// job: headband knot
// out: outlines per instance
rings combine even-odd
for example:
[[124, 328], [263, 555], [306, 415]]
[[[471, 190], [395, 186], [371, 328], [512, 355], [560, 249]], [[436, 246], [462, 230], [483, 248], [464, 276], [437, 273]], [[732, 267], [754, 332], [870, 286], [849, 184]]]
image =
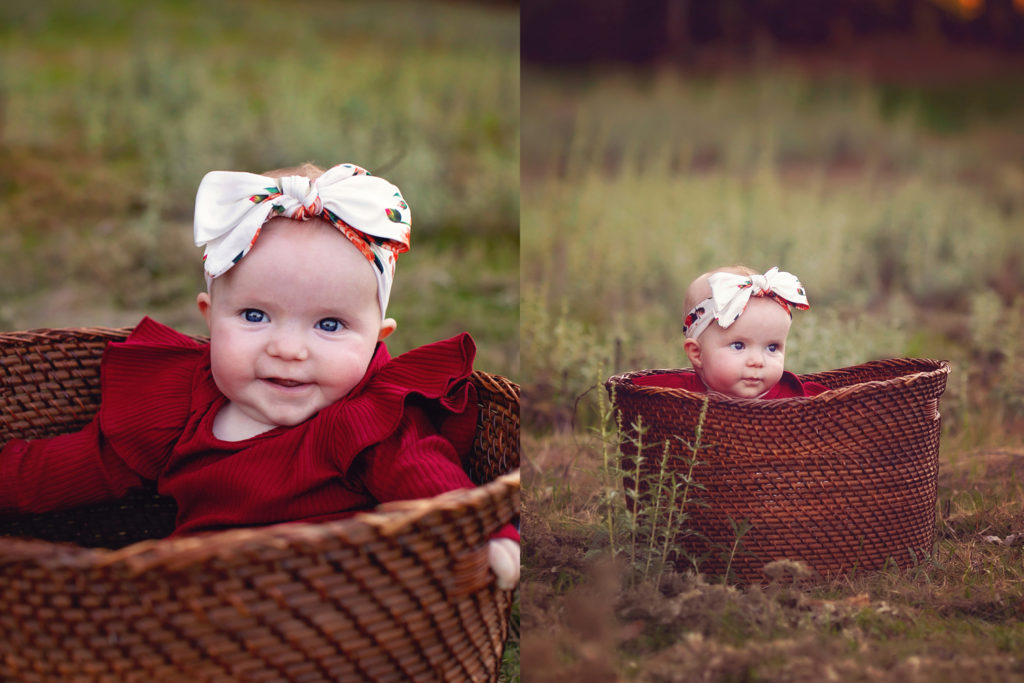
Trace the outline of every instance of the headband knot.
[[294, 215], [283, 215], [289, 218], [303, 220], [321, 214], [323, 205], [316, 184], [303, 176], [286, 176], [278, 179], [278, 186], [282, 194], [298, 201], [300, 205], [294, 209]]
[[225, 273], [248, 253], [258, 237], [262, 225], [275, 216], [305, 221], [320, 217], [335, 227], [360, 251], [373, 267], [378, 286], [378, 296], [382, 317], [386, 312], [398, 254], [409, 251], [412, 212], [396, 186], [351, 163], [332, 167], [314, 180], [299, 175], [274, 178], [245, 172], [211, 171], [204, 176], [197, 191], [194, 226], [196, 246], [205, 246], [204, 268], [208, 277], [215, 278]]
[[762, 296], [769, 290], [770, 286], [765, 275], [759, 274], [753, 274], [749, 276], [751, 288], [757, 291], [751, 293], [756, 296]]
[[780, 304], [791, 316], [792, 307], [806, 311], [809, 306], [803, 286], [795, 275], [773, 267], [764, 274], [741, 275], [725, 272], [714, 273], [707, 279], [713, 295], [702, 301], [686, 314], [683, 324], [683, 333], [688, 338], [697, 338], [714, 320], [723, 328], [728, 328], [740, 317], [752, 296], [768, 297]]

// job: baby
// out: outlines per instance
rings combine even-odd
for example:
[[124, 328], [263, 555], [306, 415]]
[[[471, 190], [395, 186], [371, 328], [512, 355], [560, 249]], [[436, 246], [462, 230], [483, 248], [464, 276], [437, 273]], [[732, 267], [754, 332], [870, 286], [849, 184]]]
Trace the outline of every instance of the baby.
[[[392, 359], [383, 342], [397, 327], [386, 314], [397, 256], [409, 249], [410, 210], [397, 187], [349, 163], [325, 171], [309, 164], [264, 175], [214, 171], [202, 179], [195, 202], [196, 246], [203, 246], [207, 291], [198, 294], [198, 308], [210, 331], [210, 344], [201, 344], [146, 317], [125, 342], [108, 345], [101, 366], [102, 405], [94, 421], [80, 432], [34, 441], [11, 440], [0, 452], [0, 511], [40, 512], [116, 498], [149, 479], [179, 504], [175, 534], [294, 521], [312, 522], [340, 518], [389, 500], [421, 498], [473, 485], [459, 462], [472, 446], [477, 416], [469, 379], [476, 347], [468, 334], [427, 345]], [[490, 563], [501, 588], [510, 589], [518, 582], [520, 549], [517, 530], [509, 524], [489, 542]]]
[[715, 392], [732, 397], [769, 399], [815, 395], [827, 390], [825, 386], [811, 382], [802, 382], [793, 374], [784, 370], [786, 342], [792, 319], [792, 308], [806, 310], [809, 306], [803, 287], [796, 277], [775, 267], [762, 275], [748, 268], [737, 266], [717, 269], [699, 276], [688, 287], [685, 299], [686, 314], [683, 321], [684, 348], [694, 372], [657, 374], [641, 378], [639, 383], [682, 388], [699, 392]]

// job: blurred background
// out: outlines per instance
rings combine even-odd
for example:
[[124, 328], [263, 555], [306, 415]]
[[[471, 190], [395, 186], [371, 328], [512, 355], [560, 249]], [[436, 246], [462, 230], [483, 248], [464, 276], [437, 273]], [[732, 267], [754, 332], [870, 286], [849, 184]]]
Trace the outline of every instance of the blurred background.
[[523, 80], [522, 186], [523, 374], [527, 428], [543, 433], [584, 419], [576, 400], [600, 379], [618, 371], [687, 366], [680, 338], [683, 291], [690, 280], [714, 266], [742, 263], [764, 271], [775, 264], [800, 276], [810, 295], [811, 311], [795, 315], [787, 357], [788, 369], [809, 373], [882, 357], [917, 356], [951, 359], [955, 369], [943, 404], [946, 429], [985, 438], [1024, 434], [1024, 3], [1017, 0], [875, 0], [824, 3], [795, 0], [753, 0], [716, 2], [595, 0], [591, 2], [526, 3], [522, 6]]
[[519, 17], [515, 6], [504, 3], [294, 0], [201, 2], [197, 0], [8, 0], [0, 5], [0, 281], [0, 331], [42, 327], [134, 325], [144, 313], [186, 332], [206, 332], [193, 302], [203, 285], [200, 250], [191, 243], [194, 193], [203, 174], [214, 169], [261, 171], [311, 161], [325, 167], [351, 161], [399, 185], [414, 211], [412, 250], [400, 258], [389, 312], [400, 324], [388, 345], [394, 353], [468, 329], [479, 343], [478, 368], [515, 377], [518, 368], [519, 252]]

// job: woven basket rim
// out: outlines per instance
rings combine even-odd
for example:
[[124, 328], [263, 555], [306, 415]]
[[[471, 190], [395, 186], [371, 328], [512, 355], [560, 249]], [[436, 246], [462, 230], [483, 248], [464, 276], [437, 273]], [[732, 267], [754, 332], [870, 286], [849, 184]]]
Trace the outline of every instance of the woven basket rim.
[[[25, 342], [43, 338], [51, 337], [55, 339], [66, 336], [91, 335], [103, 337], [111, 337], [114, 342], [116, 337], [126, 338], [135, 328], [134, 326], [124, 327], [94, 326], [76, 326], [74, 327], [48, 327], [0, 332], [0, 344], [16, 342]], [[209, 336], [184, 333], [188, 337], [200, 342], [209, 342]]]
[[518, 492], [520, 488], [520, 469], [516, 469], [476, 488], [449, 491], [430, 498], [390, 502], [343, 519], [323, 522], [288, 522], [268, 526], [239, 528], [191, 534], [186, 536], [143, 540], [119, 549], [95, 548], [21, 537], [0, 537], [0, 566], [29, 560], [53, 566], [89, 567], [123, 564], [133, 575], [156, 568], [172, 569], [203, 564], [214, 558], [257, 552], [262, 548], [298, 543], [314, 546], [339, 541], [354, 545], [383, 536], [395, 537], [411, 530], [426, 516], [438, 512], [453, 512], [484, 503], [490, 498]]
[[757, 405], [761, 407], [773, 405], [785, 406], [810, 402], [823, 403], [855, 397], [861, 394], [896, 385], [909, 385], [940, 375], [948, 375], [951, 371], [950, 361], [922, 358], [896, 358], [875, 360], [822, 372], [797, 375], [801, 380], [817, 378], [824, 374], [851, 373], [859, 369], [890, 366], [896, 364], [916, 365], [923, 369], [882, 380], [869, 380], [836, 387], [811, 397], [790, 397], [774, 399], [768, 401], [758, 398], [738, 398], [715, 392], [696, 392], [676, 387], [660, 387], [652, 385], [640, 385], [633, 382], [634, 378], [639, 377], [692, 371], [692, 368], [668, 368], [637, 370], [613, 375], [606, 380], [605, 387], [609, 390], [624, 389], [635, 395], [702, 401], [708, 398], [712, 404], [718, 404], [742, 406]]

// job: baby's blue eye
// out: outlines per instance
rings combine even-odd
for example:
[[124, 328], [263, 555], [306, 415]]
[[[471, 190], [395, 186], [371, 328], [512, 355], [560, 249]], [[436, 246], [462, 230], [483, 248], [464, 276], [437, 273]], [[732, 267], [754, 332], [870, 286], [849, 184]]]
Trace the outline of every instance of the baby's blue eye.
[[266, 314], [258, 309], [245, 309], [242, 313], [243, 318], [250, 323], [258, 323], [266, 321]]
[[316, 326], [323, 331], [328, 332], [336, 332], [343, 328], [343, 323], [337, 319], [333, 318], [326, 318], [319, 321]]
[[729, 345], [733, 350], [740, 351], [744, 349], [745, 347], [744, 343], [739, 341], [735, 341]]
[[769, 344], [767, 347], [768, 351], [772, 353], [775, 353], [780, 350], [780, 344], [776, 344], [772, 343], [774, 344]]

